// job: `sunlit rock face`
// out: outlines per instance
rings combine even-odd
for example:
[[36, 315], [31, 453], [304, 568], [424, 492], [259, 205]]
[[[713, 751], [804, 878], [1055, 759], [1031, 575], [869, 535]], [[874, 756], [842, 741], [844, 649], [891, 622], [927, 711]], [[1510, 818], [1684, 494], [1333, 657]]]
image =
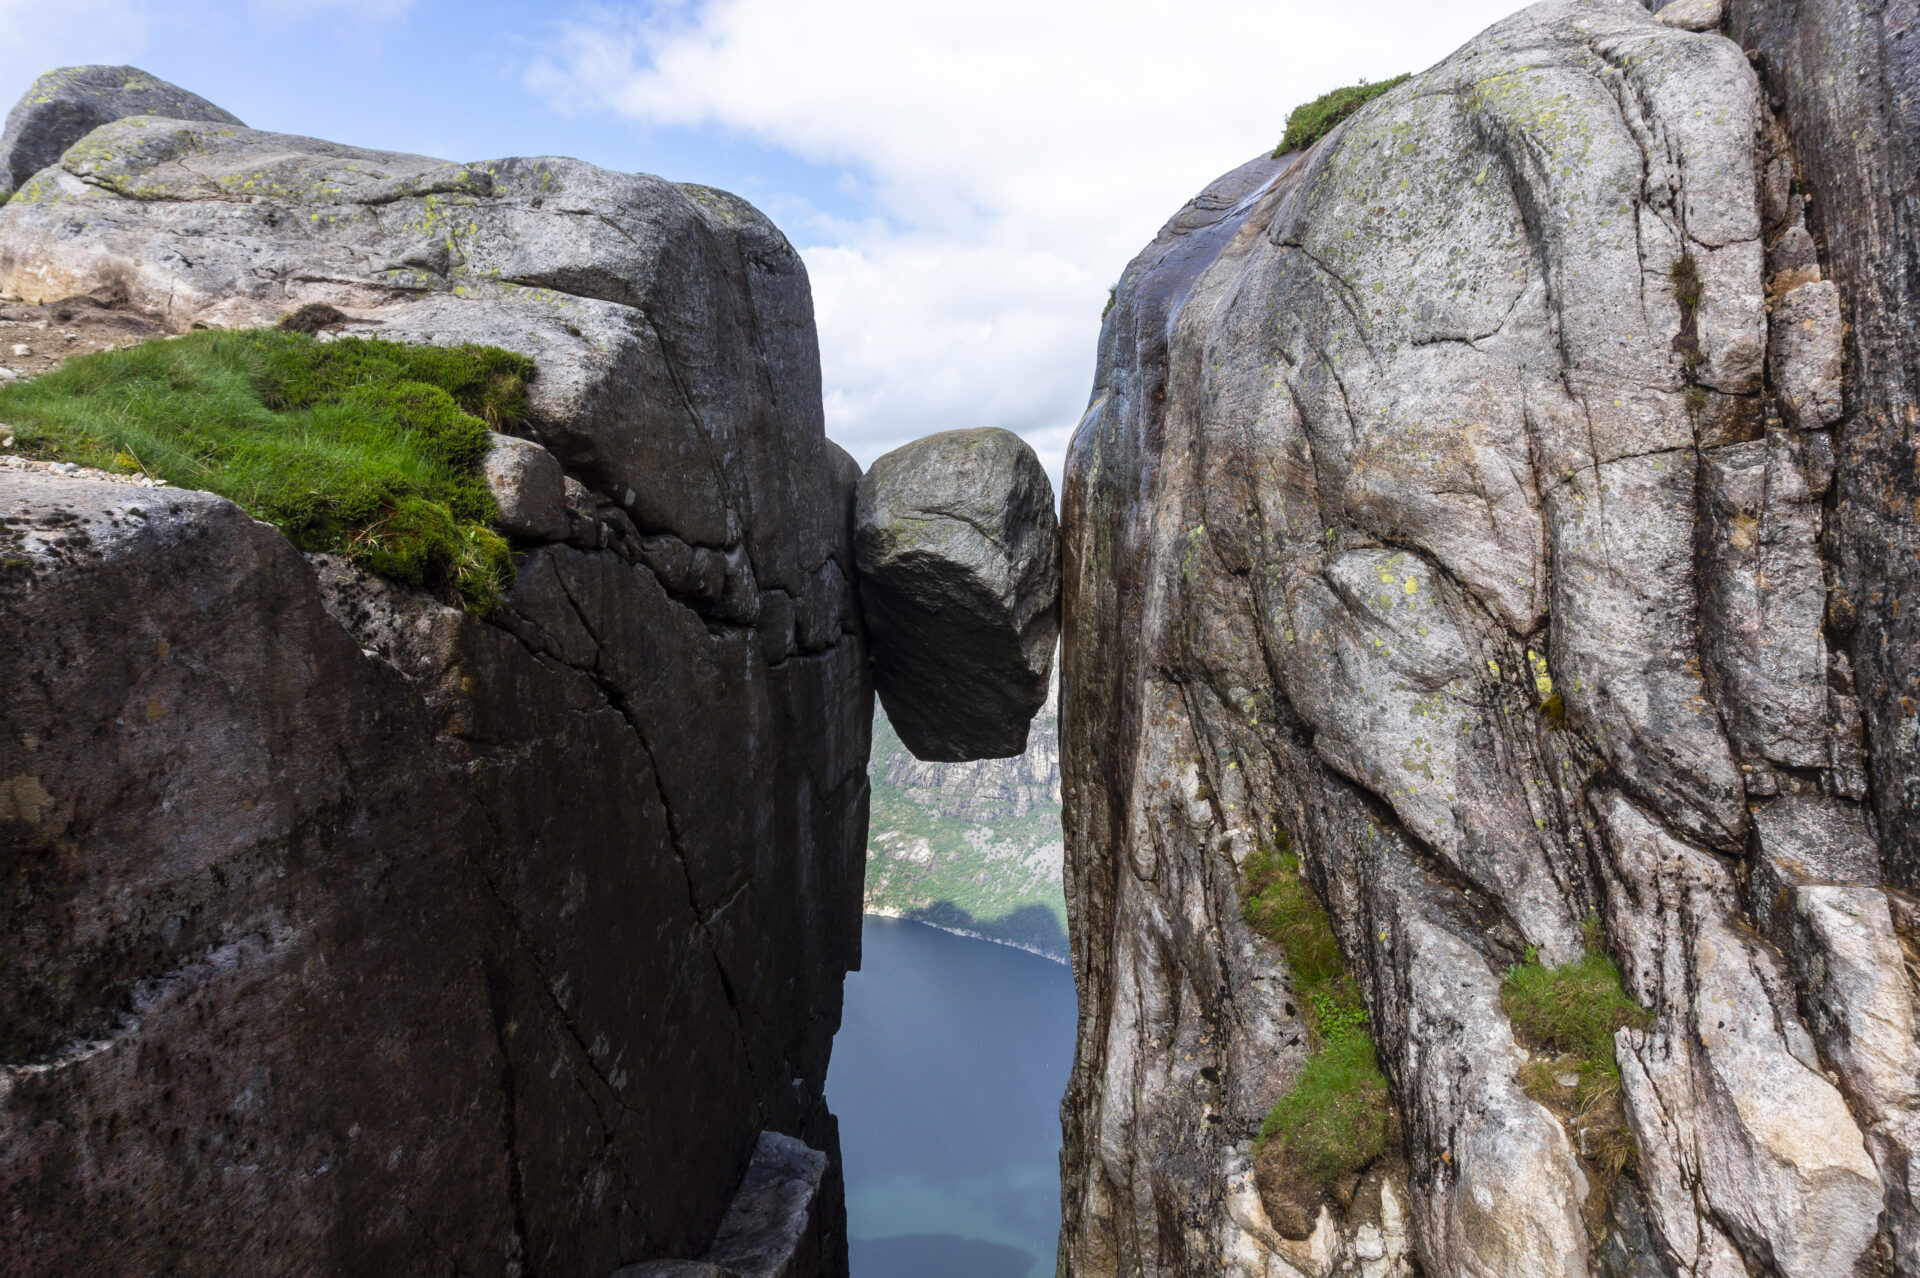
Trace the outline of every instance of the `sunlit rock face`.
[[[499, 442], [490, 472], [516, 552], [517, 582], [485, 620], [326, 556], [303, 557], [275, 530], [211, 495], [0, 470], [0, 626], [10, 654], [0, 708], [0, 1273], [605, 1275], [628, 1263], [715, 1262], [748, 1237], [765, 1273], [843, 1273], [845, 1250], [836, 1129], [822, 1096], [845, 970], [857, 963], [873, 686], [851, 587], [854, 465], [825, 439], [810, 291], [799, 257], [771, 223], [734, 196], [555, 159], [452, 165], [210, 123], [139, 116], [94, 128], [0, 208], [0, 291], [34, 303], [87, 293], [175, 328], [269, 323], [304, 306], [323, 334], [505, 345], [538, 361], [528, 438]], [[772, 1206], [754, 1159], [786, 1150]], [[746, 1229], [778, 1206], [780, 1229]]]
[[240, 126], [241, 120], [205, 99], [130, 66], [87, 66], [57, 69], [40, 76], [8, 114], [0, 140], [0, 200], [5, 198], [40, 170], [57, 162], [70, 146], [96, 127], [135, 115], [150, 115], [168, 118]]
[[[1812, 86], [1817, 65], [1755, 66], [1694, 4], [1671, 21], [1614, 0], [1549, 0], [1520, 12], [1366, 107], [1308, 152], [1250, 162], [1195, 198], [1127, 269], [1104, 327], [1095, 389], [1069, 454], [1064, 502], [1062, 761], [1072, 946], [1083, 1021], [1065, 1112], [1063, 1271], [1074, 1275], [1401, 1273], [1472, 1275], [1913, 1273], [1914, 1093], [1911, 875], [1864, 809], [1868, 775], [1909, 773], [1864, 750], [1847, 633], [1833, 622], [1836, 433], [1846, 439], [1840, 325], [1816, 234], [1825, 205], [1774, 79]], [[1283, 836], [1300, 855], [1365, 995], [1405, 1144], [1346, 1211], [1330, 1205], [1306, 1240], [1267, 1216], [1253, 1176], [1252, 1136], [1303, 1066], [1307, 1040], [1283, 959], [1241, 920], [1241, 863]], [[1594, 1162], [1581, 1131], [1526, 1094], [1500, 983], [1530, 953], [1551, 966], [1581, 954], [1589, 919], [1652, 1022], [1617, 1036], [1635, 1158], [1617, 1182]]]

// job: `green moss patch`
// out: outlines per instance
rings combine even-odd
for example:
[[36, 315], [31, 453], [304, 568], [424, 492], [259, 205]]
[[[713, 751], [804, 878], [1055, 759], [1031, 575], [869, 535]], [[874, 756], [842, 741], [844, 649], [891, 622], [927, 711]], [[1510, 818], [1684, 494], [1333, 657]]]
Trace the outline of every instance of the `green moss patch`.
[[1632, 1160], [1634, 1149], [1619, 1098], [1621, 1080], [1612, 1036], [1621, 1027], [1647, 1027], [1653, 1017], [1626, 994], [1619, 970], [1603, 950], [1598, 921], [1587, 923], [1587, 951], [1578, 961], [1548, 969], [1529, 952], [1528, 961], [1510, 969], [1501, 989], [1501, 1000], [1520, 1042], [1536, 1055], [1521, 1071], [1521, 1083], [1530, 1096], [1557, 1113], [1580, 1151], [1606, 1178], [1617, 1176]]
[[322, 343], [303, 333], [266, 329], [198, 333], [80, 357], [35, 380], [0, 387], [0, 415], [24, 455], [161, 478], [175, 486], [213, 491], [281, 529], [301, 550], [338, 552], [388, 578], [433, 589], [451, 588], [469, 609], [485, 613], [513, 579], [509, 545], [493, 526], [498, 510], [481, 473], [490, 429], [523, 416], [532, 361], [497, 348], [416, 346], [353, 338]]
[[1289, 118], [1285, 135], [1273, 154], [1274, 158], [1308, 147], [1322, 138], [1343, 120], [1354, 113], [1362, 106], [1409, 79], [1409, 73], [1376, 83], [1366, 82], [1332, 91], [1294, 109]]
[[1278, 844], [1250, 854], [1243, 868], [1243, 916], [1252, 928], [1280, 949], [1295, 977], [1295, 992], [1310, 1035], [1310, 1056], [1302, 1075], [1264, 1120], [1258, 1144], [1279, 1140], [1291, 1172], [1327, 1189], [1364, 1169], [1387, 1151], [1392, 1110], [1386, 1083], [1379, 1070], [1364, 1002], [1341, 954], [1328, 915], [1302, 875], [1299, 859], [1291, 853], [1283, 834]]

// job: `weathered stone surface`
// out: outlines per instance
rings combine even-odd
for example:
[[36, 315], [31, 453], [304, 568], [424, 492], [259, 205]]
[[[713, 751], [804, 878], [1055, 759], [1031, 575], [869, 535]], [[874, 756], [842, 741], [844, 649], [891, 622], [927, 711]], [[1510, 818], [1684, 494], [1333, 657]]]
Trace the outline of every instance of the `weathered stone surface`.
[[133, 116], [149, 116], [241, 126], [240, 120], [211, 102], [130, 66], [87, 66], [56, 69], [41, 75], [9, 113], [0, 141], [0, 202], [4, 200], [38, 171], [57, 162], [67, 149], [96, 127]]
[[1883, 1186], [1842, 1096], [1821, 1073], [1813, 1040], [1794, 1014], [1792, 988], [1767, 951], [1736, 931], [1738, 908], [1731, 877], [1708, 853], [1684, 844], [1618, 794], [1601, 796], [1598, 806], [1613, 856], [1607, 903], [1631, 993], [1660, 1015], [1651, 1031], [1621, 1030], [1617, 1036], [1627, 1111], [1641, 1155], [1639, 1169], [1653, 1220], [1679, 1269], [1698, 1272], [1718, 1230], [1748, 1254], [1765, 1255], [1783, 1276], [1849, 1273], [1877, 1236]]
[[173, 329], [270, 324], [306, 303], [333, 304], [350, 320], [335, 333], [441, 343], [483, 341], [534, 357], [540, 372], [530, 388], [534, 435], [575, 475], [616, 500], [638, 529], [750, 559], [756, 587], [801, 595], [842, 534], [839, 512], [825, 519], [817, 344], [803, 265], [784, 237], [751, 206], [724, 192], [547, 157], [458, 164], [246, 129], [141, 117], [97, 128], [0, 209], [0, 292], [33, 303], [118, 288], [132, 307], [158, 316]]
[[[1362, 1219], [1263, 1204], [1248, 1140], [1306, 1057], [1284, 961], [1241, 920], [1239, 867], [1251, 849], [1285, 840], [1302, 859], [1361, 986], [1407, 1148], [1402, 1193], [1419, 1268], [1428, 1275], [1850, 1275], [1906, 1248], [1912, 1140], [1896, 1075], [1913, 1002], [1878, 878], [1805, 877], [1800, 866], [1880, 865], [1847, 724], [1854, 692], [1828, 589], [1834, 450], [1824, 420], [1785, 421], [1791, 346], [1769, 341], [1767, 250], [1779, 296], [1818, 285], [1820, 202], [1808, 203], [1753, 66], [1692, 4], [1661, 21], [1637, 5], [1546, 0], [1498, 24], [1445, 62], [1373, 101], [1305, 154], [1255, 161], [1224, 177], [1178, 214], [1124, 274], [1103, 330], [1096, 386], [1069, 453], [1064, 499], [1062, 759], [1071, 940], [1083, 1018], [1064, 1114], [1062, 1269], [1073, 1275], [1358, 1273]], [[1599, 942], [1655, 1019], [1620, 1040], [1638, 1156], [1619, 1185], [1518, 1081], [1522, 1056], [1499, 1000], [1502, 975], [1531, 951], [1557, 963]]]
[[1842, 323], [1837, 289], [1830, 281], [1804, 283], [1783, 294], [1773, 305], [1770, 352], [1782, 405], [1793, 423], [1809, 429], [1833, 423], [1842, 415]]
[[[1920, 888], [1920, 670], [1913, 655], [1920, 646], [1920, 523], [1912, 514], [1920, 491], [1920, 469], [1916, 469], [1914, 422], [1920, 418], [1920, 338], [1912, 318], [1920, 312], [1920, 52], [1910, 34], [1915, 15], [1908, 2], [1864, 8], [1847, 0], [1731, 0], [1727, 30], [1754, 58], [1817, 215], [1826, 269], [1841, 306], [1847, 419], [1836, 431], [1835, 577], [1864, 726], [1876, 810], [1890, 885]], [[1904, 1262], [1920, 1274], [1920, 1239]]]
[[[372, 1256], [400, 1271], [448, 1262], [499, 1274], [518, 1246], [507, 1138], [514, 1115], [487, 981], [501, 959], [466, 851], [486, 838], [484, 814], [436, 745], [431, 717], [398, 670], [368, 655], [323, 609], [312, 571], [280, 534], [207, 495], [8, 472], [0, 476], [0, 608], [13, 657], [0, 737], [0, 842], [6, 869], [0, 924], [0, 1274], [143, 1272], [160, 1256], [189, 1258], [202, 1272], [304, 1273], [323, 1256]], [[497, 1204], [494, 1212], [448, 1213], [449, 1202]]]
[[836, 1130], [822, 1093], [844, 971], [857, 963], [872, 686], [852, 590], [852, 477], [823, 432], [810, 294], [798, 257], [765, 219], [731, 196], [556, 160], [466, 168], [224, 127], [140, 118], [98, 128], [0, 211], [0, 292], [115, 295], [172, 326], [260, 322], [312, 301], [340, 305], [351, 331], [407, 340], [494, 341], [536, 357], [532, 430], [566, 473], [547, 472], [513, 588], [485, 621], [321, 555], [306, 563], [275, 531], [206, 496], [33, 476], [12, 482], [0, 550], [0, 623], [24, 663], [16, 693], [0, 701], [0, 1063], [0, 1275], [64, 1272], [586, 1274], [707, 1252], [767, 1130], [803, 1140], [825, 1158], [793, 1275], [842, 1271], [845, 1251]]
[[1768, 762], [1817, 770], [1828, 763], [1827, 649], [1823, 629], [1826, 600], [1825, 578], [1817, 547], [1823, 516], [1803, 468], [1803, 449], [1789, 432], [1775, 430], [1765, 439], [1701, 452], [1698, 483], [1703, 542], [1701, 607], [1703, 646], [1729, 736], [1749, 773]]
[[1053, 489], [1030, 446], [1008, 430], [982, 429], [940, 433], [915, 441], [878, 459], [858, 484], [856, 539], [862, 610], [875, 660], [875, 682], [888, 715], [903, 742], [919, 759], [946, 762], [1017, 756], [1024, 751], [1029, 723], [1045, 699], [1058, 635], [1059, 553]]
[[516, 537], [542, 541], [563, 540], [569, 531], [565, 501], [564, 473], [558, 461], [544, 448], [529, 440], [496, 434], [484, 463], [486, 479], [499, 507], [498, 523], [503, 530]]
[[1665, 24], [1693, 32], [1719, 31], [1725, 19], [1726, 0], [1673, 0], [1669, 3], [1655, 5], [1658, 19]]

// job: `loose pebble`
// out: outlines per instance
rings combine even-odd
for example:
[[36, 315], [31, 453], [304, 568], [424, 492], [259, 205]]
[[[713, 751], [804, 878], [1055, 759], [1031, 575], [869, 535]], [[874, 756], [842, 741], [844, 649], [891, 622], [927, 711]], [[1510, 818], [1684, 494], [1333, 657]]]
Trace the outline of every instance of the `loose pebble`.
[[[167, 487], [167, 481], [140, 474], [125, 474], [95, 469], [65, 462], [49, 462], [11, 455], [0, 455], [0, 471], [22, 471], [55, 474], [65, 477], [95, 480], [137, 487], [154, 488]], [[0, 448], [12, 444], [11, 437]]]
[[32, 352], [31, 348], [28, 344], [16, 343], [11, 346], [11, 354], [16, 357], [23, 357], [30, 356]]

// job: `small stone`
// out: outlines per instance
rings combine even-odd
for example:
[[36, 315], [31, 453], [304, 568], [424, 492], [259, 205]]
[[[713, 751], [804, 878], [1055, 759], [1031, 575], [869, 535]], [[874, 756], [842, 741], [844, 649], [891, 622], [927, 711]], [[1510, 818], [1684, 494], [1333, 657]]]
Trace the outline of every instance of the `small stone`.
[[499, 526], [511, 535], [532, 540], [550, 541], [563, 539], [567, 532], [564, 477], [559, 462], [544, 448], [532, 441], [495, 433], [484, 465], [485, 475], [499, 508]]
[[11, 346], [11, 354], [16, 357], [24, 357], [32, 355], [31, 347], [26, 344], [20, 343], [16, 343]]
[[5, 382], [17, 380], [19, 375], [16, 371], [5, 367], [0, 367], [0, 382]]
[[0, 447], [12, 448], [17, 440], [12, 434], [8, 434], [2, 439], [0, 439]]
[[51, 464], [49, 468], [53, 473], [70, 476], [79, 473], [81, 468], [76, 464], [65, 462], [56, 462]]
[[1674, 0], [1655, 14], [1659, 21], [1673, 27], [1693, 32], [1717, 31], [1724, 24], [1725, 0]]
[[1580, 1074], [1576, 1071], [1556, 1074], [1555, 1079], [1560, 1087], [1569, 1089], [1576, 1088], [1580, 1081]]
[[1769, 358], [1776, 387], [1789, 420], [1802, 429], [1813, 429], [1834, 422], [1842, 415], [1842, 324], [1837, 287], [1829, 280], [1804, 284], [1784, 294], [1774, 305], [1770, 319]]

